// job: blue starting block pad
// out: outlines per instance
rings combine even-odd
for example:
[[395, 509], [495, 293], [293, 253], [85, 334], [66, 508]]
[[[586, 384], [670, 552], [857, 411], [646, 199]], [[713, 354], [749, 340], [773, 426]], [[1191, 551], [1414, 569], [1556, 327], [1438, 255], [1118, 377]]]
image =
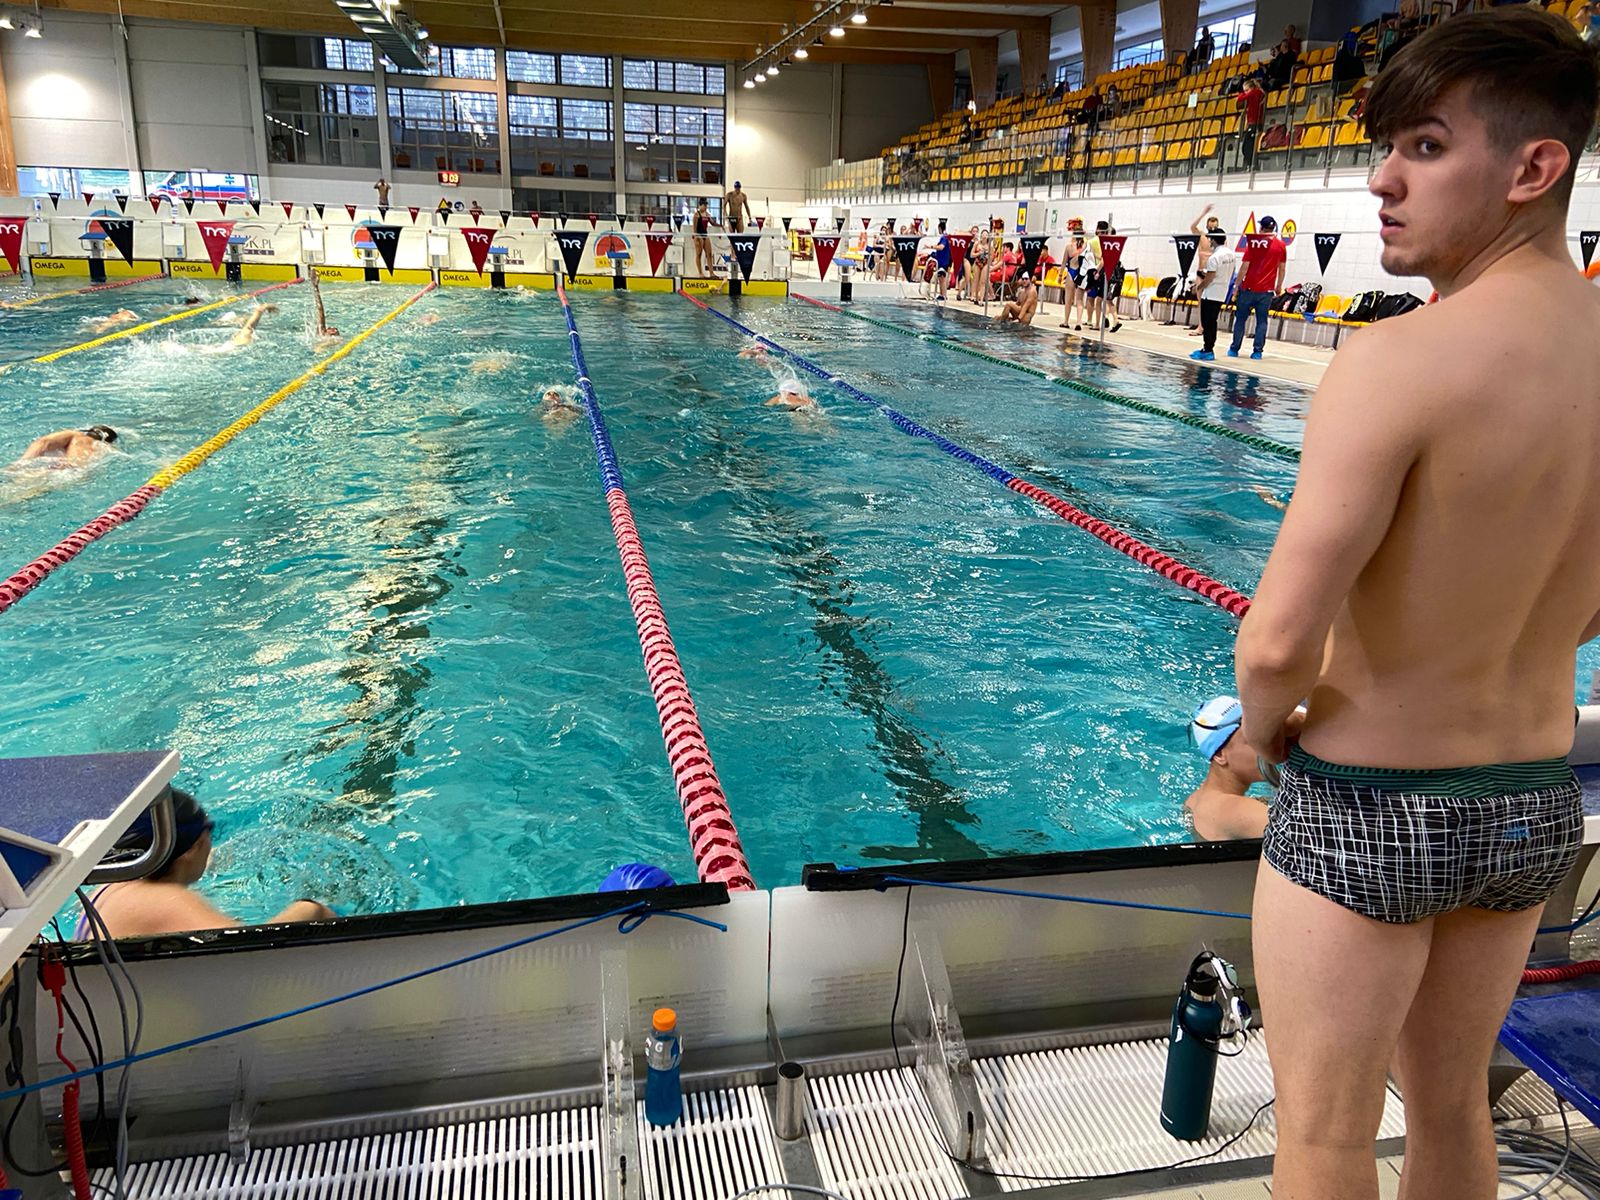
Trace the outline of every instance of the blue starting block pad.
[[79, 235], [79, 240], [89, 242], [103, 242], [108, 240], [108, 235], [102, 231], [90, 231]]
[[177, 771], [180, 756], [172, 750], [11, 759], [0, 759], [0, 796], [6, 799], [0, 814], [0, 973], [12, 963], [109, 852], [132, 823], [161, 794]]
[[250, 238], [246, 235], [238, 234], [230, 234], [227, 240], [227, 244], [231, 246], [242, 245], [248, 244]]
[[1520, 997], [1514, 1001], [1500, 1035], [1501, 1043], [1591, 1122], [1600, 1124], [1600, 987], [1592, 982], [1600, 977], [1589, 977], [1592, 986], [1585, 987], [1582, 979], [1566, 990]]
[[1584, 815], [1584, 841], [1588, 844], [1600, 843], [1600, 764], [1575, 764], [1573, 768], [1582, 790], [1582, 803]]

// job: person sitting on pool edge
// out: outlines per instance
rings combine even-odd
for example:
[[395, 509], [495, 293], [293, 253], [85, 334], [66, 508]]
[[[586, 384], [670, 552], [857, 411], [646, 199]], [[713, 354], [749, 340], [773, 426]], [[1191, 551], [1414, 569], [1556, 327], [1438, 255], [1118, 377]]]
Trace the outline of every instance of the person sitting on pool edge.
[[[1189, 728], [1190, 740], [1209, 764], [1205, 781], [1184, 801], [1197, 835], [1207, 841], [1262, 838], [1268, 819], [1268, 802], [1246, 794], [1252, 785], [1272, 782], [1264, 777], [1255, 755], [1242, 740], [1233, 741], [1241, 726], [1243, 711], [1239, 699], [1225, 694], [1208, 702], [1194, 713]], [[1304, 723], [1306, 712], [1303, 707], [1290, 716], [1286, 729], [1293, 736]]]
[[18, 464], [41, 459], [51, 459], [64, 465], [78, 465], [96, 457], [117, 440], [118, 434], [109, 426], [98, 424], [82, 429], [72, 429], [57, 431], [39, 438], [32, 442], [17, 460]]
[[1014, 321], [1021, 325], [1029, 325], [1034, 317], [1038, 303], [1038, 290], [1028, 272], [1023, 270], [1017, 277], [1019, 286], [1015, 299], [1006, 302], [998, 320], [1002, 322]]
[[[213, 822], [191, 794], [174, 788], [172, 792], [175, 839], [170, 855], [154, 874], [143, 879], [103, 885], [90, 898], [113, 938], [148, 937], [199, 930], [241, 927], [244, 923], [224, 914], [191, 888], [206, 872], [211, 856]], [[336, 914], [322, 902], [300, 898], [270, 919], [267, 924], [297, 923], [335, 919]], [[140, 854], [152, 846], [154, 835], [149, 811], [139, 817], [115, 847], [128, 855]], [[80, 918], [77, 934], [79, 941], [89, 937], [88, 918]]]

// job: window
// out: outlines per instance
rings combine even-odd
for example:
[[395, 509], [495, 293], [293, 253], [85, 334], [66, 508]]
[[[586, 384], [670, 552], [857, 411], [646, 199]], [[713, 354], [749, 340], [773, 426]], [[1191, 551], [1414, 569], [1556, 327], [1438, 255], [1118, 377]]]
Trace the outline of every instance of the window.
[[725, 71], [723, 67], [684, 62], [649, 60], [625, 59], [623, 66], [623, 82], [626, 89], [713, 95], [723, 95], [725, 88]]
[[1235, 53], [1252, 39], [1255, 20], [1254, 10], [1246, 10], [1230, 18], [1219, 21], [1200, 22], [1211, 30], [1215, 46], [1213, 60]]
[[498, 104], [493, 93], [389, 88], [388, 98], [394, 166], [398, 169], [439, 170], [449, 169], [466, 172], [497, 172], [500, 168], [498, 153]]
[[375, 87], [368, 85], [293, 83], [268, 81], [263, 84], [265, 119], [270, 161], [278, 163], [378, 167], [381, 161]]
[[1163, 42], [1161, 37], [1152, 39], [1118, 49], [1112, 69], [1118, 69], [1128, 66], [1162, 61], [1163, 55]]
[[513, 81], [548, 84], [556, 84], [556, 55], [514, 50], [508, 50], [506, 54], [507, 62], [507, 78]]
[[610, 57], [563, 54], [559, 56], [560, 84], [571, 86], [608, 88], [612, 86]]
[[1054, 82], [1074, 91], [1083, 85], [1083, 63], [1082, 58], [1059, 64], [1055, 67]]
[[[659, 222], [667, 222], [680, 229], [690, 224], [694, 210], [700, 198], [669, 194], [643, 194], [629, 193], [626, 198], [629, 219], [638, 220], [646, 216], [655, 216]], [[721, 197], [707, 197], [710, 216], [715, 221], [720, 221], [722, 205]]]
[[153, 196], [158, 194], [173, 198], [188, 195], [196, 199], [239, 201], [259, 200], [258, 176], [254, 175], [182, 170], [170, 171], [147, 171], [143, 173], [146, 195]]
[[508, 98], [510, 109], [508, 132], [510, 138], [512, 171], [519, 175], [535, 175], [544, 178], [613, 179], [615, 172], [611, 101], [513, 95]]
[[496, 76], [496, 53], [492, 48], [440, 47], [438, 55], [438, 73], [443, 76], [479, 80], [494, 80]]
[[[130, 194], [130, 172], [123, 170], [56, 167], [38, 167], [20, 166], [18, 170], [18, 190], [20, 195], [45, 195], [55, 192], [76, 198], [85, 192], [106, 196], [103, 204], [114, 205], [110, 197], [113, 193]], [[93, 207], [98, 208], [102, 205], [98, 203]]]
[[722, 109], [699, 106], [626, 102], [624, 106], [625, 161], [628, 180], [651, 183], [722, 183], [725, 118]]
[[364, 40], [333, 38], [323, 38], [322, 42], [323, 66], [333, 70], [372, 71], [374, 62], [372, 43]]
[[512, 171], [516, 173], [557, 175], [566, 173], [562, 168], [563, 156], [558, 111], [558, 100], [552, 97], [537, 97], [512, 94], [508, 98], [508, 132]]
[[[513, 187], [513, 203], [516, 211], [538, 213], [549, 218], [565, 213], [573, 220], [584, 218], [591, 213], [609, 220], [616, 203], [615, 194], [610, 189], [597, 191], [564, 190], [558, 187], [519, 187]], [[575, 228], [588, 228], [586, 223]]]
[[562, 133], [564, 137], [579, 140], [612, 140], [612, 107], [611, 102], [563, 99], [560, 103]]

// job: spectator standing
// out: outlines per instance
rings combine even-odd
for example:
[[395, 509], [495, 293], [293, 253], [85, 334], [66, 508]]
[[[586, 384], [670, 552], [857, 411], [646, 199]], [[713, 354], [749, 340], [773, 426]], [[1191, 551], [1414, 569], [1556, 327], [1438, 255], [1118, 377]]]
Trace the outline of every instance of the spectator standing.
[[[1198, 361], [1210, 361], [1214, 359], [1214, 348], [1217, 335], [1220, 312], [1226, 300], [1229, 286], [1240, 259], [1225, 247], [1226, 234], [1219, 231], [1205, 235], [1201, 242], [1208, 246], [1208, 255], [1197, 279], [1196, 291], [1199, 298], [1202, 347], [1189, 356]], [[1242, 312], [1237, 317], [1242, 323]]]
[[1243, 111], [1243, 128], [1241, 138], [1241, 159], [1243, 168], [1250, 169], [1253, 165], [1257, 143], [1263, 127], [1266, 103], [1266, 94], [1257, 78], [1252, 77], [1247, 82], [1236, 101]]
[[1258, 235], [1247, 236], [1242, 262], [1243, 273], [1235, 302], [1235, 318], [1228, 357], [1237, 357], [1243, 342], [1247, 315], [1253, 312], [1256, 318], [1252, 359], [1261, 360], [1267, 335], [1267, 323], [1273, 298], [1282, 290], [1286, 269], [1286, 246], [1276, 234], [1277, 224], [1272, 216], [1263, 216], [1258, 223]]
[[1115, 83], [1111, 83], [1107, 87], [1103, 103], [1103, 117], [1108, 120], [1113, 120], [1119, 115], [1121, 98], [1119, 89]]
[[[1219, 219], [1211, 214], [1213, 207], [1209, 202], [1191, 224], [1190, 233], [1199, 235], [1196, 248], [1195, 269], [1196, 285], [1194, 291], [1195, 299], [1200, 299], [1199, 276], [1205, 271], [1207, 263], [1214, 249], [1214, 244], [1210, 235], [1223, 233]], [[1191, 336], [1201, 336], [1203, 331], [1201, 326], [1189, 331]], [[1200, 226], [1205, 221], [1205, 230], [1203, 234]]]
[[1098, 132], [1100, 110], [1102, 101], [1097, 87], [1084, 99], [1081, 109], [1083, 121], [1087, 128], [1088, 133], [1092, 136]]
[[1208, 26], [1203, 26], [1200, 36], [1195, 45], [1189, 53], [1186, 74], [1202, 69], [1209, 65], [1215, 49], [1214, 40]]
[[387, 207], [389, 203], [389, 198], [391, 186], [385, 178], [381, 177], [374, 185], [374, 189], [377, 193], [379, 207]]
[[742, 182], [736, 180], [733, 189], [726, 194], [723, 213], [728, 229], [731, 233], [743, 233], [746, 220], [750, 218], [751, 211], [747, 194], [742, 191]]

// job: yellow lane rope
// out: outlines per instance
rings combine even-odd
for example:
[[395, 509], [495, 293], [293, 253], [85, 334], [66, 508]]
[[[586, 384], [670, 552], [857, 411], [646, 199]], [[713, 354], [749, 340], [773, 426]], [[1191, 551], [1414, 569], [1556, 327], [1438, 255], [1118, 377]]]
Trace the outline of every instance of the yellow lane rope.
[[164, 489], [194, 469], [278, 404], [351, 353], [363, 342], [433, 290], [437, 285], [429, 284], [388, 313], [370, 327], [352, 338], [297, 378], [282, 387], [221, 431], [148, 480], [146, 485]]
[[[43, 294], [19, 301], [7, 302], [0, 302], [0, 310], [21, 309], [56, 299], [118, 289], [140, 283], [166, 279], [166, 275], [158, 273], [80, 288]], [[0, 275], [0, 280], [9, 276]], [[16, 277], [20, 277], [20, 273], [13, 273]]]
[[302, 281], [295, 280], [274, 285], [241, 295], [231, 297], [202, 306], [194, 307], [102, 336], [89, 341], [33, 358], [29, 361], [40, 364], [49, 364], [70, 355], [92, 349], [151, 330], [160, 326], [194, 317], [210, 311], [256, 297], [279, 288], [291, 286]]

